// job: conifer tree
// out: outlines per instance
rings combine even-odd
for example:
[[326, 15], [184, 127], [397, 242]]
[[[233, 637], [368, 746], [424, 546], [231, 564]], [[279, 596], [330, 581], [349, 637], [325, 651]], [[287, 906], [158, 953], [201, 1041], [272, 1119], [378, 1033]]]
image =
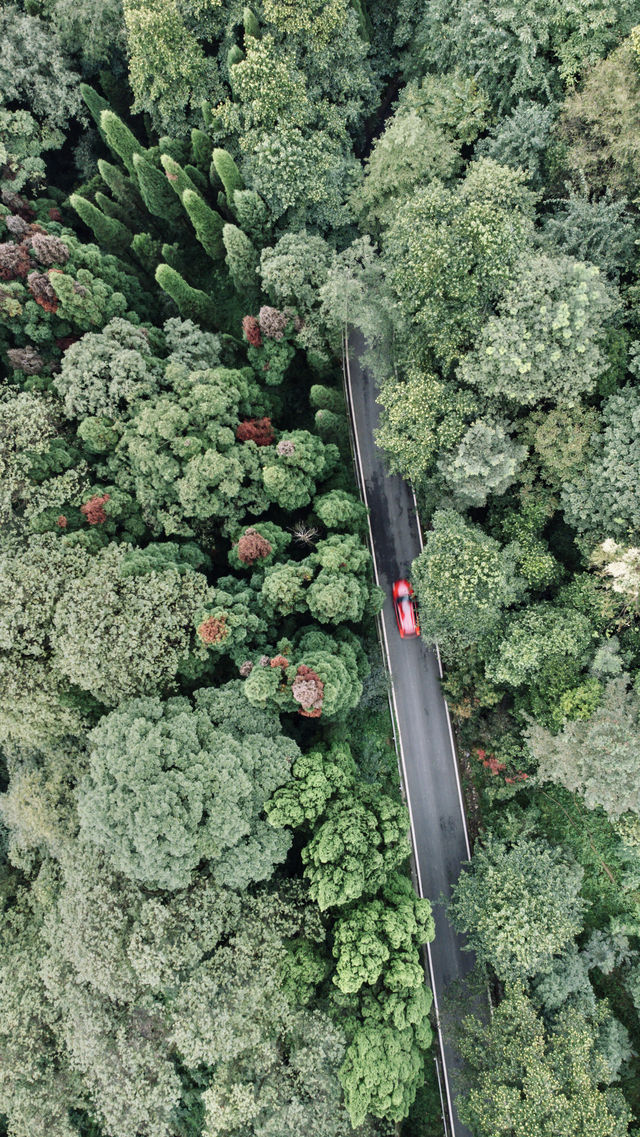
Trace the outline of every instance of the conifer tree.
[[191, 144], [194, 163], [204, 174], [208, 176], [209, 168], [211, 163], [212, 153], [211, 141], [208, 135], [202, 130], [195, 128], [191, 132]]
[[104, 137], [104, 133], [101, 121], [101, 113], [111, 109], [108, 101], [101, 96], [94, 88], [87, 84], [83, 83], [80, 86], [80, 93], [102, 136]]
[[70, 196], [69, 201], [82, 220], [93, 232], [99, 246], [115, 254], [121, 254], [129, 248], [132, 240], [132, 234], [120, 221], [113, 217], [108, 217], [99, 209], [85, 198], [75, 193]]
[[182, 195], [182, 203], [192, 223], [199, 241], [205, 251], [213, 260], [217, 261], [224, 255], [225, 247], [223, 243], [222, 233], [224, 224], [220, 215], [210, 208], [208, 204], [194, 191], [187, 189]]
[[259, 260], [259, 256], [250, 239], [237, 226], [228, 223], [223, 226], [222, 234], [226, 253], [226, 262], [235, 288], [242, 295], [257, 293], [257, 271]]
[[197, 187], [180, 164], [168, 154], [162, 154], [160, 160], [166, 174], [167, 181], [180, 199], [183, 192], [188, 189], [195, 193], [199, 192]]
[[134, 154], [133, 159], [134, 170], [141, 196], [148, 211], [154, 216], [171, 222], [175, 221], [180, 217], [182, 212], [165, 174], [140, 154]]
[[122, 161], [131, 175], [136, 176], [133, 164], [133, 154], [145, 155], [145, 151], [133, 133], [118, 115], [110, 109], [104, 109], [100, 116], [100, 124], [108, 146]]
[[202, 291], [194, 288], [185, 281], [181, 274], [167, 264], [159, 264], [156, 270], [155, 279], [160, 286], [174, 300], [182, 316], [207, 327], [216, 326], [215, 306], [210, 297]]
[[225, 190], [227, 203], [230, 209], [233, 209], [234, 199], [234, 191], [244, 189], [244, 183], [237, 165], [229, 152], [223, 149], [213, 149], [212, 162], [217, 174], [221, 181]]
[[244, 35], [258, 39], [260, 38], [260, 29], [258, 20], [255, 14], [251, 8], [247, 6], [243, 11], [243, 15]]

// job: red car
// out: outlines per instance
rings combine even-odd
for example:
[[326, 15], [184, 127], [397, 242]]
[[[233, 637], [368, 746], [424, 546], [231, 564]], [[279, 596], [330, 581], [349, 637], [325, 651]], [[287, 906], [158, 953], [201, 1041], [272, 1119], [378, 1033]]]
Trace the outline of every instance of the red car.
[[417, 608], [415, 597], [411, 584], [405, 579], [396, 580], [393, 586], [393, 602], [399, 633], [402, 638], [414, 637], [418, 635], [420, 631]]

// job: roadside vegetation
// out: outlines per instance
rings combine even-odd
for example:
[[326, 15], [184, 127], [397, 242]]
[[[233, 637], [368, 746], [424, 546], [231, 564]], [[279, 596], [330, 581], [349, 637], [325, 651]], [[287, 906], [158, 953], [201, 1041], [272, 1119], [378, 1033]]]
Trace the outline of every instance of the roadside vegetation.
[[401, 796], [374, 618], [383, 600], [372, 579], [366, 520], [353, 477], [339, 361], [345, 321], [363, 330], [384, 416], [378, 438], [390, 468], [414, 483], [425, 531], [425, 550], [412, 567], [424, 635], [444, 656], [445, 688], [470, 776], [478, 839], [451, 906], [496, 1004], [489, 1023], [467, 1018], [458, 1044], [466, 1060], [459, 1108], [475, 1137], [553, 1137], [619, 1137], [640, 1127], [640, 894], [640, 489], [639, 157], [640, 11], [635, 4], [419, 0], [261, 0], [249, 7], [223, 0], [18, 0], [0, 9], [0, 790], [0, 1129], [10, 1137], [329, 1137], [432, 1137], [441, 1123], [433, 1072], [431, 1002], [420, 953], [434, 933], [429, 901], [415, 896], [409, 873], [408, 817]]

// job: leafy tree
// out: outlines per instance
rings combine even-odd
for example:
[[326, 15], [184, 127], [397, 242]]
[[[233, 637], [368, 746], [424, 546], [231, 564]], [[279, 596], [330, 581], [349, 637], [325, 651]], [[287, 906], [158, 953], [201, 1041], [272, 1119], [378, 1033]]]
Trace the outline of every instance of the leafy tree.
[[171, 889], [187, 887], [198, 864], [207, 860], [218, 883], [244, 889], [249, 881], [264, 879], [286, 854], [288, 841], [259, 818], [265, 801], [287, 778], [297, 747], [290, 740], [267, 738], [259, 734], [244, 735], [241, 741], [213, 725], [202, 704], [194, 710], [188, 700], [147, 698], [125, 703], [102, 720], [89, 737], [89, 771], [79, 790], [79, 817], [84, 838], [106, 851], [117, 870], [149, 887]]
[[460, 441], [457, 450], [440, 458], [438, 468], [446, 484], [457, 500], [464, 506], [479, 507], [485, 505], [489, 494], [502, 494], [515, 481], [517, 473], [527, 453], [525, 447], [515, 442], [508, 432], [506, 423], [479, 419], [472, 423]]
[[625, 538], [640, 531], [640, 499], [638, 495], [640, 414], [640, 393], [637, 388], [628, 385], [609, 397], [602, 406], [603, 430], [592, 436], [591, 447], [585, 458], [584, 466], [573, 474], [563, 487], [562, 502], [566, 520], [579, 532], [593, 534], [600, 540], [604, 537]]
[[299, 755], [292, 767], [291, 778], [286, 784], [277, 790], [265, 807], [270, 823], [276, 827], [287, 826], [294, 828], [315, 824], [325, 811], [328, 803], [333, 797], [342, 792], [348, 793], [354, 785], [356, 777], [356, 766], [349, 746], [345, 743], [333, 743], [328, 751], [318, 750]]
[[522, 435], [527, 443], [532, 445], [535, 455], [541, 467], [542, 477], [556, 491], [578, 474], [585, 464], [591, 438], [599, 430], [600, 418], [596, 409], [579, 403], [568, 406], [564, 404], [550, 409], [540, 409], [533, 411], [521, 425]]
[[365, 892], [374, 892], [383, 885], [390, 872], [404, 862], [407, 856], [407, 815], [404, 806], [375, 789], [363, 787], [357, 797], [339, 798], [327, 807], [325, 817], [302, 852], [305, 876], [309, 883], [309, 894], [322, 910], [358, 899]]
[[489, 10], [478, 0], [457, 0], [452, 4], [438, 0], [421, 15], [409, 52], [408, 63], [411, 72], [430, 70], [446, 72], [458, 67], [463, 74], [475, 78], [498, 110], [505, 113], [520, 96], [544, 100], [560, 93], [564, 84], [571, 86], [596, 61], [606, 55], [631, 28], [637, 16], [633, 3], [612, 4], [605, 0], [575, 6], [569, 13], [560, 0], [533, 0], [529, 3], [510, 4], [502, 0]]
[[[135, 98], [135, 109], [152, 115], [161, 132], [173, 134], [185, 133], [190, 123], [198, 124], [201, 101], [221, 91], [217, 59], [206, 56], [198, 40], [193, 22], [184, 18], [191, 5], [181, 6], [176, 2], [141, 3], [137, 0], [124, 0], [130, 79]], [[211, 5], [206, 26], [208, 35], [220, 30], [225, 18], [218, 5]], [[194, 4], [193, 16], [197, 10]]]
[[[365, 1023], [357, 1032], [349, 1047], [340, 1074], [347, 1108], [354, 1126], [361, 1124], [369, 1113], [377, 1117], [387, 1117], [397, 1122], [406, 1117], [423, 1078], [424, 1060], [421, 1047], [415, 1045], [414, 1031], [410, 1030], [397, 1030], [390, 1026], [378, 1026]], [[428, 1025], [421, 1038], [425, 1049], [431, 1037]]]
[[511, 845], [490, 836], [482, 847], [476, 849], [469, 868], [463, 872], [454, 888], [451, 910], [457, 928], [466, 933], [469, 946], [483, 962], [490, 964], [501, 980], [511, 981], [546, 972], [550, 969], [554, 955], [563, 949], [581, 929], [585, 905], [579, 894], [584, 873], [581, 867], [568, 861], [563, 851], [538, 840], [522, 836]]
[[640, 787], [638, 783], [637, 748], [640, 702], [637, 692], [628, 689], [628, 676], [623, 676], [609, 682], [606, 686], [602, 703], [586, 721], [567, 722], [556, 736], [537, 724], [532, 724], [527, 733], [528, 746], [538, 763], [538, 775], [544, 781], [553, 781], [583, 796], [589, 808], [600, 806], [613, 818], [629, 810], [640, 813]]
[[499, 165], [488, 158], [471, 164], [465, 179], [453, 191], [436, 182], [419, 191], [401, 208], [385, 236], [383, 247], [387, 274], [402, 313], [415, 327], [423, 350], [432, 352], [445, 368], [472, 344], [486, 319], [487, 310], [498, 300], [509, 283], [519, 257], [528, 247], [532, 233], [533, 194], [526, 187], [526, 174]]
[[517, 405], [531, 405], [538, 402], [576, 403], [581, 396], [592, 392], [606, 364], [601, 345], [604, 329], [616, 311], [617, 299], [597, 268], [566, 257], [551, 258], [539, 255], [523, 259], [498, 306], [499, 315], [490, 318], [483, 328], [474, 351], [465, 357], [460, 367], [460, 377], [491, 397], [503, 397]]
[[72, 565], [48, 629], [52, 650], [52, 665], [55, 673], [107, 705], [114, 706], [123, 699], [170, 688], [181, 670], [198, 670], [198, 655], [202, 666], [203, 649], [196, 636], [196, 617], [213, 597], [205, 576], [192, 570], [182, 571], [176, 566], [166, 566], [137, 574], [128, 573], [131, 551], [127, 546], [111, 543], [92, 558], [83, 570], [72, 575]]
[[640, 179], [638, 109], [640, 97], [640, 69], [630, 41], [625, 42], [588, 72], [580, 89], [570, 94], [565, 102], [560, 119], [560, 132], [568, 144], [567, 163], [576, 176], [585, 178], [589, 187], [597, 191], [608, 190], [618, 195], [631, 196], [637, 193]]
[[343, 490], [332, 490], [327, 493], [316, 496], [313, 503], [314, 511], [318, 516], [327, 529], [362, 533], [366, 528], [367, 511], [365, 507], [354, 495]]
[[135, 400], [153, 395], [157, 387], [158, 363], [152, 358], [147, 335], [145, 330], [117, 317], [106, 325], [101, 333], [89, 333], [70, 346], [64, 354], [60, 373], [54, 381], [54, 386], [64, 401], [67, 416], [83, 418], [90, 415], [105, 415], [114, 419]]
[[[394, 988], [394, 973], [401, 974], [402, 961], [409, 961], [417, 955], [417, 949], [435, 935], [429, 900], [417, 898], [407, 877], [394, 873], [383, 888], [381, 898], [359, 904], [335, 922], [333, 929], [333, 954], [337, 960], [334, 982], [345, 993], [356, 992], [365, 984], [373, 986], [383, 973], [385, 983]], [[418, 961], [422, 981], [422, 969]]]
[[635, 255], [636, 228], [628, 210], [628, 204], [625, 198], [615, 198], [607, 188], [603, 196], [594, 197], [585, 192], [570, 188], [567, 198], [555, 201], [555, 210], [545, 218], [542, 230], [543, 245], [551, 253], [561, 253], [596, 265], [608, 276], [614, 280], [632, 263]]
[[400, 381], [391, 378], [383, 384], [378, 400], [383, 407], [380, 426], [375, 435], [377, 444], [384, 450], [391, 472], [400, 474], [419, 486], [433, 470], [439, 453], [458, 444], [477, 413], [478, 402], [474, 394], [441, 379], [430, 370], [425, 370], [412, 361], [402, 372]]
[[270, 451], [262, 472], [264, 486], [269, 499], [287, 511], [297, 510], [310, 503], [317, 482], [323, 480], [331, 473], [337, 462], [339, 453], [334, 444], [326, 444], [315, 435], [303, 430], [293, 430], [282, 436], [274, 452]]
[[559, 163], [559, 147], [554, 135], [556, 112], [552, 106], [544, 106], [537, 102], [520, 99], [507, 118], [499, 120], [486, 137], [477, 144], [475, 151], [476, 157], [485, 156], [503, 165], [524, 169], [527, 173], [531, 186], [538, 191], [546, 188], [552, 179], [554, 165]]
[[298, 232], [287, 232], [272, 246], [263, 249], [260, 258], [260, 276], [263, 288], [273, 303], [280, 307], [293, 306], [302, 316], [310, 313], [316, 305], [318, 290], [325, 281], [332, 258], [331, 246], [321, 237], [303, 230]]
[[429, 641], [450, 646], [464, 647], [486, 636], [496, 625], [503, 609], [516, 599], [517, 583], [512, 560], [494, 539], [483, 533], [480, 528], [468, 523], [454, 510], [440, 510], [434, 514], [431, 530], [427, 533], [423, 552], [413, 561], [412, 574], [420, 609], [421, 634]]
[[362, 217], [366, 228], [375, 232], [392, 222], [400, 205], [411, 197], [417, 187], [427, 185], [435, 179], [447, 183], [458, 170], [461, 163], [456, 144], [419, 109], [408, 104], [401, 98], [395, 112], [387, 121], [384, 131], [376, 141], [366, 163], [363, 183], [352, 195], [353, 206]]
[[567, 659], [578, 668], [586, 663], [592, 640], [591, 626], [588, 618], [576, 609], [557, 606], [543, 601], [509, 615], [501, 630], [502, 634], [494, 636], [494, 642], [488, 646], [485, 668], [487, 677], [495, 682], [517, 688], [539, 682], [552, 671], [558, 672]]
[[118, 448], [108, 464], [124, 485], [130, 485], [145, 514], [156, 529], [163, 528], [167, 534], [193, 532], [191, 524], [219, 517], [235, 525], [249, 512], [264, 512], [270, 498], [264, 492], [260, 455], [254, 442], [237, 443], [235, 434], [241, 415], [249, 412], [257, 391], [248, 369], [209, 368], [189, 374], [184, 366], [166, 371], [168, 390], [153, 400], [141, 400], [123, 430]]
[[9, 110], [20, 104], [24, 105], [38, 129], [38, 144], [43, 152], [62, 147], [70, 120], [80, 117], [81, 105], [78, 74], [74, 71], [54, 32], [37, 15], [29, 14], [13, 4], [5, 4], [0, 13], [0, 35], [4, 46], [0, 65], [0, 88], [3, 102]]
[[521, 986], [510, 986], [504, 999], [494, 1012], [487, 1026], [475, 1017], [466, 1018], [461, 1050], [468, 1069], [468, 1087], [458, 1106], [461, 1120], [481, 1137], [524, 1137], [533, 1132], [544, 1137], [551, 1137], [559, 1129], [569, 1137], [579, 1137], [587, 1131], [597, 1137], [625, 1137], [631, 1117], [620, 1090], [608, 1088], [612, 1079], [608, 1063], [599, 1051], [592, 1024], [574, 1008], [564, 1010], [551, 1028], [547, 1030]]

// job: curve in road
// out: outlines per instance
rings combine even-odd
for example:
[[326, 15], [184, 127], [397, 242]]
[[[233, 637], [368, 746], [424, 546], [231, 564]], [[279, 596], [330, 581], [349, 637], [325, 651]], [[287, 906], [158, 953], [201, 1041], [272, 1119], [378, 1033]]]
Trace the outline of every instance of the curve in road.
[[[413, 491], [405, 481], [386, 472], [382, 454], [373, 440], [379, 421], [378, 392], [373, 379], [358, 362], [365, 346], [359, 334], [352, 331], [345, 335], [344, 354], [345, 385], [352, 425], [356, 464], [361, 494], [369, 510], [370, 539], [376, 580], [387, 596], [381, 615], [382, 641], [391, 678], [391, 696], [395, 718], [396, 741], [410, 819], [415, 869], [420, 894], [436, 902], [441, 896], [449, 897], [463, 862], [471, 855], [449, 713], [439, 682], [441, 675], [439, 657], [420, 639], [400, 639], [391, 600], [393, 580], [409, 576], [412, 562], [422, 549], [422, 541]], [[457, 1060], [448, 1042], [447, 1013], [443, 1005], [443, 994], [452, 982], [463, 979], [474, 963], [471, 954], [463, 949], [463, 939], [453, 929], [441, 904], [433, 908], [437, 936], [426, 949], [437, 1022], [449, 1129], [454, 1137], [472, 1137], [458, 1119], [449, 1076]]]

